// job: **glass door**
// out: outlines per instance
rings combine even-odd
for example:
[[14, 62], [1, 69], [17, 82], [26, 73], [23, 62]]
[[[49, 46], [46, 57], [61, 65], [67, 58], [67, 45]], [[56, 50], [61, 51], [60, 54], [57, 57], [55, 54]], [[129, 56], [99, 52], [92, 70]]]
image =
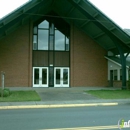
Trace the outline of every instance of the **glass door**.
[[48, 87], [48, 68], [46, 67], [33, 67], [33, 87]]
[[69, 87], [69, 68], [67, 67], [62, 68], [60, 67], [55, 67], [54, 72], [54, 87]]

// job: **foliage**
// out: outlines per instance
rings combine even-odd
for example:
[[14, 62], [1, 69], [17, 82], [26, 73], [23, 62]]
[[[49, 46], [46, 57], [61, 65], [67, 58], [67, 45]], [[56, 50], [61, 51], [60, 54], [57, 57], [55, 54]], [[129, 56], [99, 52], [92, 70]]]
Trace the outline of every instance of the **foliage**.
[[[6, 87], [3, 91], [3, 97], [8, 97], [11, 93], [9, 89], [7, 88]], [[1, 96], [2, 93], [2, 89], [0, 89], [0, 98], [2, 95]]]
[[96, 97], [103, 99], [126, 99], [130, 98], [130, 91], [126, 90], [88, 90], [90, 91], [85, 91], [88, 93]]
[[7, 97], [0, 97], [0, 102], [15, 102], [30, 101], [40, 101], [41, 100], [39, 96], [36, 92], [37, 91], [11, 91], [9, 96]]

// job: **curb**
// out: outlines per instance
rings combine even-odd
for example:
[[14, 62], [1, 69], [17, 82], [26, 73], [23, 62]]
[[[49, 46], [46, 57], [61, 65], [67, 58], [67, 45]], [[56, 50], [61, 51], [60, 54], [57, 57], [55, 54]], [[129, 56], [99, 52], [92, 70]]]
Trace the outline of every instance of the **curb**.
[[120, 105], [116, 102], [112, 102], [114, 103], [97, 103], [83, 104], [61, 104], [47, 105], [23, 105], [9, 106], [0, 106], [0, 110], [5, 109], [28, 109], [43, 108], [59, 108], [74, 107], [89, 107], [96, 106], [94, 107], [99, 106], [113, 106]]

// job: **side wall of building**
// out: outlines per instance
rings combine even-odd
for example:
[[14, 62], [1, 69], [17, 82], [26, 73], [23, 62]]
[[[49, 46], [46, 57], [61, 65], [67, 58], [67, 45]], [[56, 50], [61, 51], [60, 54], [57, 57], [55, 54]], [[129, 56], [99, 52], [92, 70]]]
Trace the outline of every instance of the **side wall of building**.
[[30, 59], [31, 59], [30, 54], [31, 54], [30, 51], [30, 28], [29, 24], [25, 24], [27, 25], [24, 25], [19, 28], [12, 33], [8, 35], [4, 38], [0, 40], [0, 71], [4, 71], [5, 73], [5, 86], [8, 87], [14, 86], [18, 87], [31, 86], [30, 82], [30, 64], [31, 66]]
[[100, 46], [89, 37], [83, 32], [82, 32], [77, 28], [72, 25], [71, 32], [71, 68], [71, 86], [106, 86], [108, 85], [107, 80], [107, 61], [104, 57], [104, 54], [105, 56], [107, 52]]

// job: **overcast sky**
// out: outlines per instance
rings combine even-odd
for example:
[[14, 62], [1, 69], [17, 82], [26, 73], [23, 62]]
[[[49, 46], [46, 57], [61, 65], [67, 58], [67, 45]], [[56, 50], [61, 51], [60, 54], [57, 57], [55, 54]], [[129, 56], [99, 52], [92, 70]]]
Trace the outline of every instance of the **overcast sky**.
[[130, 30], [130, 0], [90, 0], [90, 2], [91, 2], [97, 7], [104, 13], [113, 21], [117, 23], [120, 27], [125, 28], [129, 28]]
[[[129, 28], [130, 30], [130, 0], [88, 0], [91, 2], [104, 13], [112, 20], [122, 28]], [[0, 18], [1, 18], [9, 13], [15, 9], [28, 1], [29, 0], [0, 0]]]

